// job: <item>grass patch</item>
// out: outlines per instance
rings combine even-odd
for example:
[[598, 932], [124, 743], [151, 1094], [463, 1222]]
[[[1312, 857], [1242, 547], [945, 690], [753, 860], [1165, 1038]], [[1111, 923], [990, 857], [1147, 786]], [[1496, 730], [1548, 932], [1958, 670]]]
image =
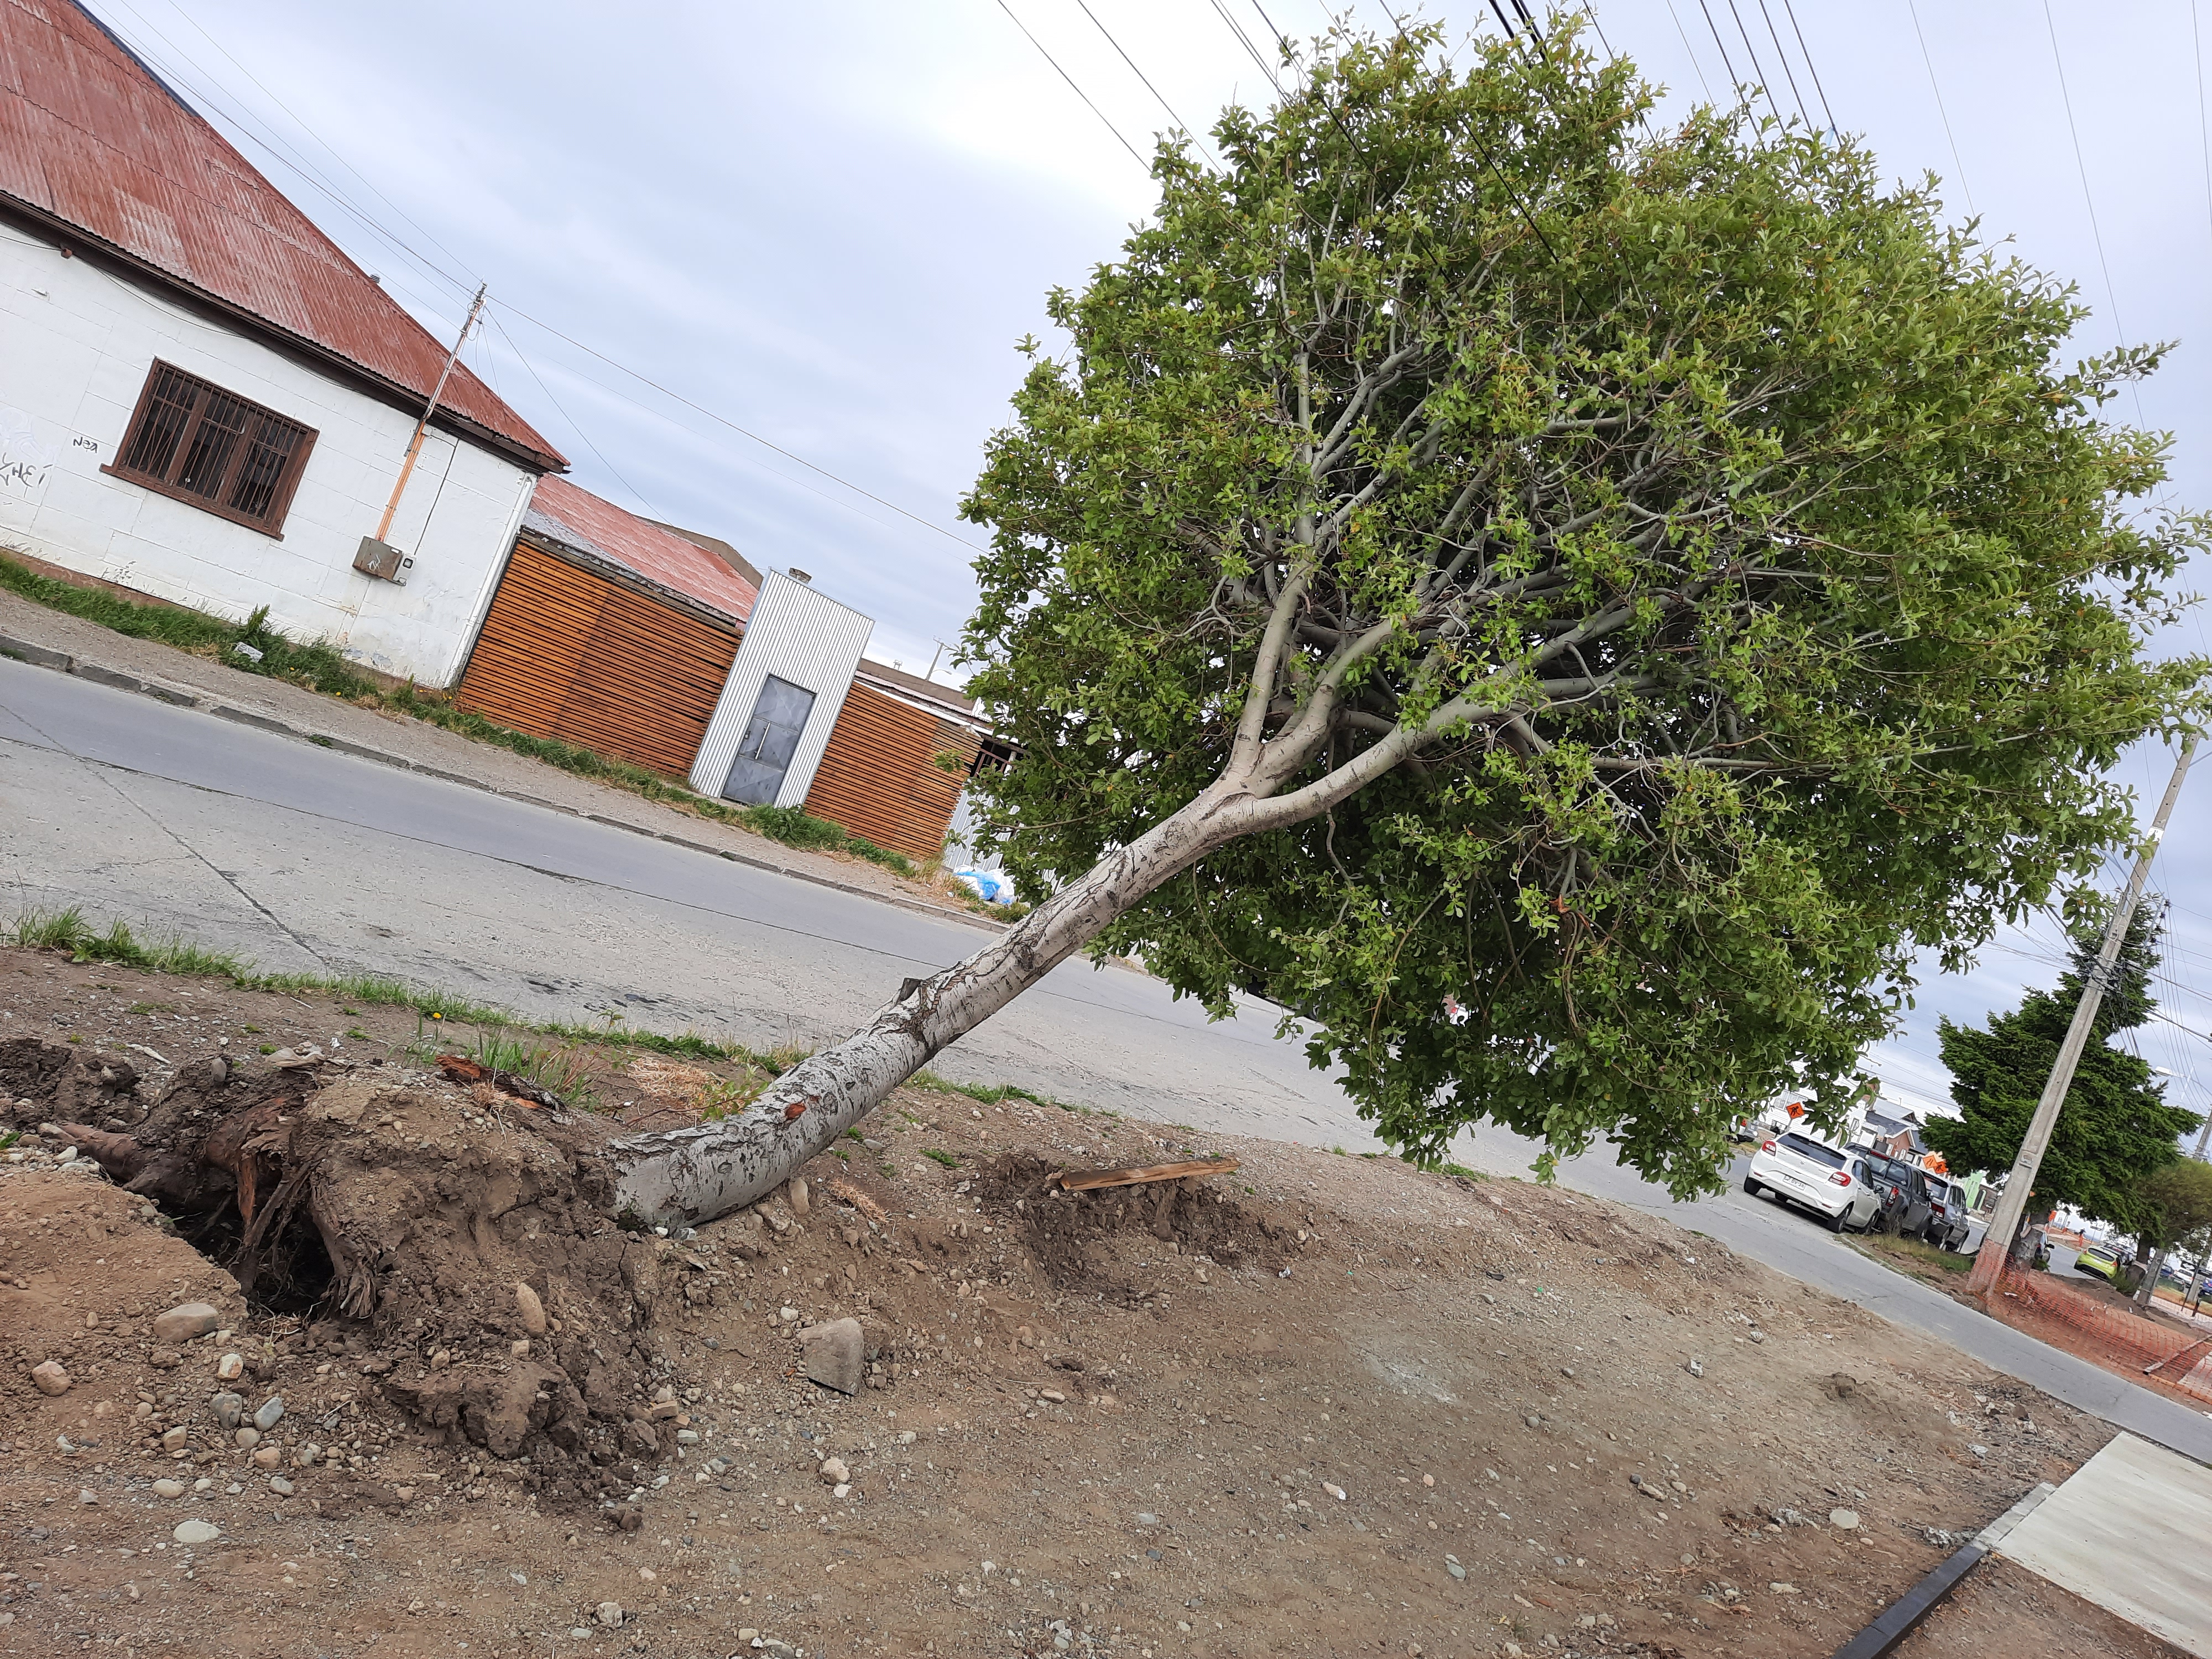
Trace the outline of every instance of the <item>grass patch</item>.
[[1971, 1271], [1974, 1256], [1948, 1251], [1919, 1239], [1869, 1233], [1854, 1241], [1862, 1250], [1871, 1255], [1893, 1257], [1915, 1269], [1928, 1273], [1963, 1275]]
[[[741, 825], [790, 847], [848, 853], [911, 878], [920, 873], [912, 860], [796, 808], [739, 807], [703, 797], [646, 769], [566, 743], [507, 728], [410, 682], [389, 690], [360, 670], [328, 641], [298, 642], [269, 624], [264, 606], [238, 624], [198, 611], [140, 602], [40, 574], [0, 554], [0, 589], [131, 637], [155, 640], [245, 672], [283, 680], [365, 707], [392, 709], [454, 733], [719, 822]], [[327, 738], [309, 739], [329, 748]]]
[[939, 1149], [925, 1149], [922, 1155], [948, 1168], [957, 1167], [959, 1161], [956, 1154]]
[[1435, 1166], [1437, 1172], [1472, 1182], [1478, 1181], [1482, 1178], [1479, 1172], [1459, 1164], [1451, 1162], [1443, 1162]]
[[432, 1040], [440, 1024], [425, 1016], [418, 1024], [416, 1041], [409, 1047], [411, 1056], [425, 1063], [434, 1063], [441, 1054], [458, 1053], [490, 1070], [512, 1073], [549, 1092], [573, 1109], [597, 1112], [601, 1104], [589, 1079], [592, 1069], [591, 1055], [573, 1039], [555, 1044], [535, 1042], [507, 1027], [494, 1026], [477, 1030], [471, 1044], [465, 1048]]
[[[107, 962], [150, 973], [225, 980], [240, 991], [329, 995], [341, 1014], [352, 1014], [359, 1005], [409, 1008], [418, 1015], [417, 1042], [424, 1058], [451, 1052], [463, 1052], [489, 1066], [526, 1077], [567, 1101], [581, 1085], [584, 1050], [593, 1048], [653, 1052], [673, 1057], [742, 1066], [774, 1080], [811, 1056], [812, 1050], [789, 1043], [764, 1051], [688, 1032], [673, 1035], [628, 1028], [613, 1014], [602, 1024], [531, 1019], [513, 1011], [384, 975], [268, 973], [235, 953], [207, 950], [175, 935], [148, 941], [119, 920], [100, 931], [74, 906], [58, 911], [26, 911], [0, 930], [0, 945], [63, 952], [77, 963]], [[925, 1070], [908, 1079], [909, 1084], [990, 1102], [1015, 1098], [1081, 1111], [1013, 1085], [956, 1085]], [[730, 1079], [706, 1104], [708, 1116], [724, 1116], [749, 1103], [766, 1084]], [[558, 1048], [521, 1042], [516, 1032], [552, 1039]], [[437, 1029], [447, 1026], [471, 1028], [469, 1038]], [[951, 1153], [927, 1153], [950, 1166], [958, 1160]], [[903, 1112], [909, 1127], [924, 1127], [922, 1120]], [[356, 1027], [348, 1037], [367, 1040]]]

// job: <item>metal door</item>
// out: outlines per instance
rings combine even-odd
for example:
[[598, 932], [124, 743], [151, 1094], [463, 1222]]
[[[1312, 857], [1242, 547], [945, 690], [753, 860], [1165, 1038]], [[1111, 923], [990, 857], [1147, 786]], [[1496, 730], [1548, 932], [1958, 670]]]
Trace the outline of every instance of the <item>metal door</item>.
[[815, 693], [771, 674], [764, 681], [720, 793], [726, 799], [748, 806], [774, 804], [815, 702]]

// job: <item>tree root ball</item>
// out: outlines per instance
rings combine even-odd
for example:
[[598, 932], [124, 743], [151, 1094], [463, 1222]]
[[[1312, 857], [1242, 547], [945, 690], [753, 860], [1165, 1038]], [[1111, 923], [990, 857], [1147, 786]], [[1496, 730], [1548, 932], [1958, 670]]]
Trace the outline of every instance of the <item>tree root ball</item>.
[[[610, 1466], [659, 1456], [661, 1433], [641, 1407], [662, 1357], [657, 1330], [662, 1311], [716, 1298], [719, 1274], [703, 1273], [664, 1240], [623, 1231], [609, 1214], [605, 1128], [592, 1117], [542, 1109], [488, 1110], [455, 1084], [393, 1066], [248, 1064], [187, 1066], [127, 1134], [67, 1122], [64, 1132], [117, 1182], [156, 1203], [263, 1308], [308, 1316], [307, 1341], [343, 1354], [430, 1432], [478, 1444], [498, 1458], [531, 1457], [531, 1483], [557, 1498], [594, 1498], [629, 1489]], [[0, 1106], [17, 1121], [52, 1118], [60, 1103], [112, 1104], [117, 1092], [74, 1051], [32, 1041], [0, 1045], [0, 1072], [29, 1107]]]

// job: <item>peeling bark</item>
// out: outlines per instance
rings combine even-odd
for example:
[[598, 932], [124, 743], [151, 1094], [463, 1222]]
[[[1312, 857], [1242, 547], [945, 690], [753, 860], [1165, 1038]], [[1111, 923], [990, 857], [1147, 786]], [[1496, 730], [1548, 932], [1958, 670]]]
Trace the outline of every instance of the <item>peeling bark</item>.
[[736, 1210], [768, 1193], [823, 1151], [942, 1049], [978, 1026], [1163, 884], [1218, 847], [1291, 816], [1237, 780], [1225, 779], [1039, 905], [1001, 937], [959, 963], [920, 981], [911, 980], [854, 1035], [794, 1066], [740, 1112], [720, 1121], [619, 1139], [608, 1148], [617, 1172], [614, 1209], [618, 1217], [650, 1225], [697, 1224]]

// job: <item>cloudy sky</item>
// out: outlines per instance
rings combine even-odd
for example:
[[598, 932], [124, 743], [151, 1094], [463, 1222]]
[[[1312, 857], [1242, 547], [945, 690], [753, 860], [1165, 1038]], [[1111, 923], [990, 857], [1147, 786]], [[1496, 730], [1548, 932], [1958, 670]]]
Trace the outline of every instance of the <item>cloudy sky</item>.
[[[450, 334], [477, 281], [490, 284], [492, 319], [468, 360], [572, 458], [577, 480], [626, 506], [730, 538], [763, 566], [801, 565], [828, 591], [878, 617], [875, 652], [921, 671], [957, 632], [972, 599], [970, 528], [952, 515], [1019, 370], [1014, 342], [1043, 328], [1042, 296], [1110, 255], [1152, 195], [1137, 151], [1176, 118], [1206, 128], [1225, 103], [1264, 104], [1273, 89], [1239, 31], [1265, 50], [1269, 22], [1303, 40], [1339, 19], [1388, 28], [1381, 0], [1330, 9], [1315, 0], [854, 0], [841, 5], [499, 3], [303, 7], [260, 0], [90, 0], [96, 9], [437, 332]], [[2212, 502], [2205, 445], [2212, 370], [2212, 211], [2196, 7], [2188, 0], [2091, 8], [2024, 0], [1613, 0], [1594, 8], [1612, 50], [1633, 58], [1678, 107], [1763, 77], [1779, 111], [1864, 136], [1895, 176], [1940, 173], [1952, 209], [2074, 283], [2095, 309], [2081, 343], [2180, 340], [2169, 368], [2118, 413], [2176, 434], [2176, 498]], [[2207, 1103], [2212, 1024], [2212, 775], [2186, 792], [2154, 882], [2173, 904], [2168, 1013], [2141, 1042], [2192, 1107]], [[1907, 1026], [1869, 1060], [1899, 1102], [1943, 1101], [1933, 1015], [1973, 1018], [2055, 977], [2057, 930], [2046, 920], [2000, 939], [1969, 976], [1928, 975]], [[2148, 816], [2172, 759], [2154, 745], [2124, 767]], [[1484, 0], [1427, 7], [1457, 34], [1497, 26]], [[2157, 649], [2205, 649], [2195, 617]]]

